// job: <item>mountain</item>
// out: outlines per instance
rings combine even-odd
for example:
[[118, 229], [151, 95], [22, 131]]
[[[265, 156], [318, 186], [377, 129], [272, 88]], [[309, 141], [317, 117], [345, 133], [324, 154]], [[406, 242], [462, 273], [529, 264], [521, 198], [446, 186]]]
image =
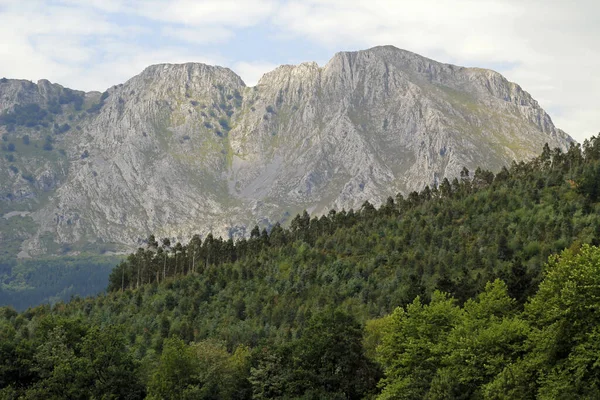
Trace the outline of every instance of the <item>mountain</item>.
[[239, 76], [227, 68], [199, 64], [155, 65], [121, 85], [114, 86], [103, 93], [74, 91], [44, 80], [37, 83], [5, 79], [0, 80], [0, 125], [4, 157], [0, 161], [0, 245], [5, 257], [118, 251], [139, 245], [150, 233], [183, 241], [196, 233], [227, 237], [246, 235], [254, 224], [265, 226], [284, 221], [305, 208], [315, 215], [333, 208], [357, 208], [367, 200], [377, 204], [398, 193], [407, 194], [458, 176], [463, 167], [473, 170], [479, 165], [494, 171], [512, 162], [533, 158], [545, 144], [565, 150], [573, 139], [553, 125], [552, 120], [529, 94], [494, 71], [443, 64], [387, 45], [363, 51], [337, 53], [323, 68], [314, 63], [282, 66], [264, 75], [255, 87], [247, 87]]

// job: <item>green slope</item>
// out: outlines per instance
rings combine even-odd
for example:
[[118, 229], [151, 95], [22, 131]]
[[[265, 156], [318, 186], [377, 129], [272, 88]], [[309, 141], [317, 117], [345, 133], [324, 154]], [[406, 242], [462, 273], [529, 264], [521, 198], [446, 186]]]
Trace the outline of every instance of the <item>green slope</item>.
[[[593, 365], [600, 355], [594, 343], [599, 295], [594, 275], [598, 250], [587, 246], [600, 244], [600, 140], [594, 138], [581, 147], [573, 146], [566, 154], [548, 149], [533, 162], [516, 164], [495, 175], [485, 171], [464, 172], [462, 179], [392, 200], [377, 210], [366, 202], [360, 210], [339, 212], [313, 220], [306, 214], [295, 217], [288, 230], [275, 226], [270, 232], [254, 230], [250, 239], [237, 242], [195, 238], [187, 245], [148, 242], [148, 246], [131, 255], [111, 273], [108, 294], [29, 310], [20, 315], [6, 308], [0, 327], [3, 356], [10, 361], [0, 372], [2, 393], [64, 396], [65, 387], [79, 394], [87, 386], [101, 387], [109, 377], [94, 376], [94, 365], [104, 365], [115, 383], [110, 390], [124, 390], [114, 371], [129, 370], [130, 399], [149, 394], [151, 398], [361, 398], [382, 390], [380, 398], [557, 398], [571, 391], [592, 399], [600, 382]], [[567, 248], [566, 253], [543, 270], [548, 257]], [[106, 344], [106, 353], [92, 351], [91, 343]], [[61, 354], [57, 359], [44, 343], [49, 340]], [[368, 324], [364, 342], [360, 334], [361, 324]], [[82, 367], [69, 373], [67, 361]], [[580, 299], [584, 305], [574, 308], [573, 299]], [[117, 352], [119, 359], [104, 357]], [[545, 311], [544, 303], [555, 305]]]

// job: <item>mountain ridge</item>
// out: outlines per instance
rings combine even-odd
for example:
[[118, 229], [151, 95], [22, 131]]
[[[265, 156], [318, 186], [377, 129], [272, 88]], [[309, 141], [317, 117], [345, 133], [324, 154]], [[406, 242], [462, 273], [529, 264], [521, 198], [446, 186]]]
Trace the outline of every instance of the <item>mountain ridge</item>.
[[[0, 83], [0, 124], [8, 154], [0, 162], [0, 169], [9, 171], [2, 183], [2, 215], [17, 212], [25, 213], [7, 218], [0, 231], [19, 230], [18, 239], [11, 241], [12, 255], [71, 254], [81, 251], [119, 251], [140, 244], [150, 232], [179, 240], [210, 232], [227, 237], [244, 236], [255, 223], [265, 227], [284, 222], [304, 208], [318, 215], [334, 208], [357, 208], [366, 200], [380, 205], [388, 196], [418, 190], [458, 176], [463, 166], [472, 169], [481, 165], [491, 170], [538, 155], [544, 143], [564, 149], [574, 140], [553, 125], [551, 118], [528, 93], [495, 72], [440, 63], [388, 45], [358, 52], [337, 52], [325, 66], [309, 63], [279, 67], [265, 75], [251, 88], [231, 69], [198, 63], [152, 65], [124, 83], [110, 88], [104, 93], [75, 91], [43, 80], [39, 85], [8, 81]], [[21, 143], [26, 135], [38, 148]], [[34, 104], [34, 108], [23, 111], [24, 104]]]

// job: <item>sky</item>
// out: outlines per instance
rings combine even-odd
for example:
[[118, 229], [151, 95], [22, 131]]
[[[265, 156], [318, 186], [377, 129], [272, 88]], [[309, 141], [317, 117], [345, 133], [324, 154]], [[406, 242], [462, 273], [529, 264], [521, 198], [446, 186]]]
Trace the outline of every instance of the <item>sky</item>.
[[528, 91], [551, 116], [555, 124], [580, 142], [600, 132], [600, 0], [263, 0], [0, 0], [0, 76], [32, 80], [46, 79], [74, 89], [103, 91], [113, 85], [125, 82], [151, 64], [164, 63], [199, 62], [229, 67], [242, 77], [247, 85], [255, 85], [262, 75], [279, 65], [315, 61], [323, 66], [337, 51], [355, 51], [379, 45], [393, 45], [445, 63], [496, 70]]

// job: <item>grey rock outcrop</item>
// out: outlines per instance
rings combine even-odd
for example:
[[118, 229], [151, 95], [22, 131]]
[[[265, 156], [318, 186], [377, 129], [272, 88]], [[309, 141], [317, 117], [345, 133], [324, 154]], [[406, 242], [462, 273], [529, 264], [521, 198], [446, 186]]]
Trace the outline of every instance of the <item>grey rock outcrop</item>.
[[[138, 245], [149, 233], [184, 240], [195, 233], [228, 236], [244, 235], [247, 227], [284, 221], [303, 209], [322, 214], [332, 208], [357, 208], [366, 200], [376, 204], [399, 192], [404, 194], [458, 175], [462, 167], [497, 170], [506, 164], [538, 155], [544, 143], [565, 149], [572, 139], [554, 126], [551, 119], [529, 94], [494, 71], [443, 64], [387, 45], [363, 51], [337, 53], [323, 68], [314, 63], [282, 66], [264, 75], [255, 87], [249, 87], [230, 69], [199, 64], [155, 65], [125, 83], [109, 89], [105, 94], [72, 92], [83, 98], [85, 112], [65, 101], [50, 127], [20, 127], [7, 135], [10, 142], [27, 134], [41, 142], [49, 128], [62, 133], [53, 136], [55, 150], [24, 156], [14, 166], [28, 169], [31, 185], [18, 174], [0, 183], [0, 187], [11, 195], [1, 196], [3, 213], [28, 210], [28, 236], [19, 244], [21, 255], [57, 252], [62, 248], [118, 250]], [[64, 88], [42, 81], [35, 84], [11, 80], [0, 84], [0, 109], [9, 112], [15, 104], [36, 103], [46, 107], [52, 99], [59, 99]], [[0, 168], [8, 170], [10, 163], [3, 159]], [[29, 190], [34, 198], [23, 199], [23, 192]], [[59, 149], [63, 157], [50, 156]]]

